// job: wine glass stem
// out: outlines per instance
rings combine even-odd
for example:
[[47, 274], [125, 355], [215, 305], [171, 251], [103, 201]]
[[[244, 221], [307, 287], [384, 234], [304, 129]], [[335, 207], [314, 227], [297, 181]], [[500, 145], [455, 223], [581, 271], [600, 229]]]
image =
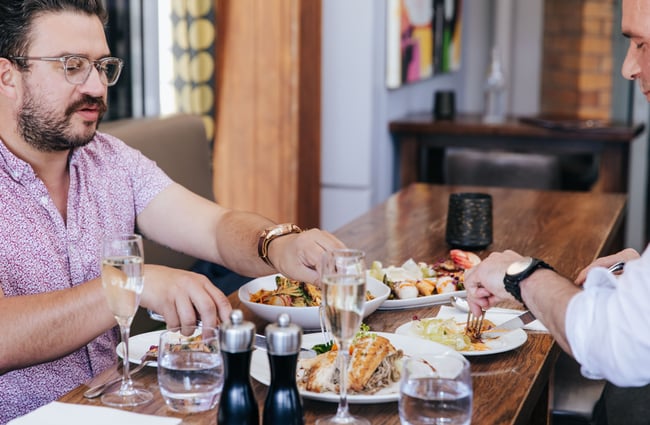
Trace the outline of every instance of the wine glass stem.
[[130, 326], [120, 324], [120, 328], [121, 338], [123, 342], [124, 347], [123, 360], [123, 371], [121, 387], [120, 392], [129, 391], [132, 389], [133, 384], [130, 376], [129, 347], [128, 343], [130, 335]]
[[349, 417], [349, 410], [347, 396], [348, 367], [349, 357], [349, 342], [342, 342], [339, 345], [339, 354], [338, 356], [340, 376], [339, 381], [340, 391], [339, 389], [340, 397], [339, 404], [337, 409], [336, 418], [345, 418]]

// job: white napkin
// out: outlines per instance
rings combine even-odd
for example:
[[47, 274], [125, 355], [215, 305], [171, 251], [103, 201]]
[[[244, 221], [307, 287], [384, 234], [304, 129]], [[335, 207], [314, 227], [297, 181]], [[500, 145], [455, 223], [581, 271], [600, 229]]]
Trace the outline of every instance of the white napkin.
[[118, 409], [100, 406], [82, 405], [58, 402], [52, 402], [33, 411], [23, 416], [10, 421], [7, 425], [87, 425], [91, 423], [95, 425], [176, 425], [181, 423], [183, 419], [170, 417], [163, 417], [150, 415], [140, 414]]
[[[487, 310], [485, 318], [498, 325], [517, 316], [524, 312], [520, 310], [500, 308], [495, 307]], [[466, 321], [467, 317], [467, 313], [462, 312], [453, 307], [447, 306], [441, 306], [437, 318], [453, 318], [458, 322]], [[524, 326], [524, 329], [528, 330], [543, 331], [548, 332], [547, 328], [538, 320], [534, 320], [534, 321]]]

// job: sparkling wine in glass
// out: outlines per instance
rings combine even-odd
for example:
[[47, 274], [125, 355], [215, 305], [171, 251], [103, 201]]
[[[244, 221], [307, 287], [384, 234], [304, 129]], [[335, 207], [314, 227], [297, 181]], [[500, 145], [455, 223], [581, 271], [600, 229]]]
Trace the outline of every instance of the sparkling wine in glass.
[[113, 235], [104, 241], [102, 246], [101, 269], [102, 283], [105, 296], [109, 306], [115, 317], [120, 329], [123, 346], [123, 373], [121, 385], [118, 390], [104, 394], [101, 399], [103, 403], [111, 406], [120, 407], [135, 406], [147, 403], [152, 400], [153, 396], [149, 391], [139, 388], [135, 388], [129, 372], [129, 349], [128, 344], [130, 333], [130, 327], [138, 307], [144, 284], [144, 263], [142, 239], [140, 235], [132, 234]]
[[363, 317], [366, 289], [366, 281], [365, 252], [351, 249], [341, 249], [324, 253], [321, 273], [322, 291], [322, 302], [325, 313], [325, 317], [331, 333], [339, 348], [338, 353], [338, 362], [340, 375], [339, 382], [339, 390], [340, 398], [336, 415], [331, 417], [318, 420], [317, 425], [341, 424], [370, 425], [368, 420], [350, 415], [348, 407], [347, 396], [348, 367], [349, 363], [349, 347], [360, 326]]

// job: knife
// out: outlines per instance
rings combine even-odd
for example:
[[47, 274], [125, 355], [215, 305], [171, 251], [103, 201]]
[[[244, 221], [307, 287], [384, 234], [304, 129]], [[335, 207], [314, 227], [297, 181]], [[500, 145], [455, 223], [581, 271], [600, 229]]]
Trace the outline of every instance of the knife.
[[[255, 337], [254, 344], [255, 348], [267, 351], [267, 347], [266, 336], [260, 334], [256, 334]], [[317, 353], [314, 350], [302, 347], [301, 346], [299, 356], [301, 358], [309, 358], [316, 357]]]
[[482, 337], [491, 338], [496, 338], [502, 336], [508, 332], [514, 330], [519, 329], [537, 319], [535, 317], [530, 311], [527, 311], [522, 314], [499, 325], [485, 332], [480, 333]]

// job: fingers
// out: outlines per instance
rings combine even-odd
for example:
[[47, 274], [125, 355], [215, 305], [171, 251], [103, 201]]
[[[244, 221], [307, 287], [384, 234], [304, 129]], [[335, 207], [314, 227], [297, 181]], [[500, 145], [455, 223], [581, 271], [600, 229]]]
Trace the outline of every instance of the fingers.
[[639, 258], [639, 253], [635, 250], [631, 248], [627, 248], [615, 254], [599, 258], [581, 270], [576, 278], [574, 282], [578, 285], [583, 285], [590, 270], [596, 267], [603, 267], [607, 268], [620, 261], [625, 262]]
[[318, 284], [320, 280], [320, 271], [323, 253], [330, 250], [345, 248], [345, 244], [329, 232], [317, 229], [311, 229], [301, 233], [290, 239], [286, 238], [278, 239], [276, 243], [281, 242], [276, 246], [281, 249], [281, 256], [275, 265], [279, 272], [286, 276], [296, 280]]
[[145, 285], [145, 292], [142, 299], [142, 305], [162, 314], [167, 324], [168, 328], [181, 327], [184, 334], [189, 332], [189, 326], [195, 326], [199, 320], [206, 326], [215, 327], [228, 318], [232, 308], [225, 294], [215, 286], [203, 275], [187, 271], [158, 266], [150, 266], [146, 269], [147, 281], [151, 285]]

